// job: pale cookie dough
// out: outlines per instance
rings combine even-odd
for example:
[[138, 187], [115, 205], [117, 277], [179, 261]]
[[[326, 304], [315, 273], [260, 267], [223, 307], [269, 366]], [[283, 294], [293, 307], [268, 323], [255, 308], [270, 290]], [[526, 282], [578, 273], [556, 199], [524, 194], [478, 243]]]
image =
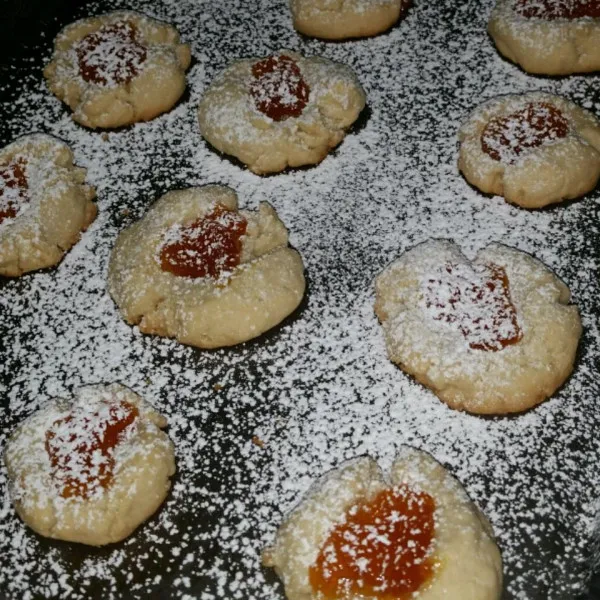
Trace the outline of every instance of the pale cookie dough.
[[498, 0], [488, 23], [488, 30], [500, 53], [513, 62], [517, 63], [526, 71], [537, 74], [558, 75], [595, 71], [600, 69], [600, 2], [596, 0]]
[[[348, 461], [323, 476], [312, 485], [300, 503], [284, 520], [277, 532], [273, 545], [263, 553], [263, 563], [274, 568], [283, 582], [288, 600], [318, 600], [323, 598], [322, 592], [313, 588], [309, 574], [315, 566], [323, 548], [326, 556], [332, 530], [346, 522], [359, 506], [371, 503], [381, 493], [392, 488], [408, 494], [427, 494], [433, 501], [433, 533], [428, 546], [416, 536], [425, 528], [419, 521], [411, 521], [411, 535], [405, 537], [405, 547], [391, 547], [388, 540], [406, 519], [411, 520], [411, 514], [391, 514], [388, 524], [376, 528], [367, 521], [365, 531], [371, 530], [371, 544], [378, 544], [382, 556], [398, 557], [398, 562], [427, 561], [432, 568], [430, 575], [415, 591], [401, 596], [422, 600], [499, 600], [502, 593], [502, 561], [489, 521], [470, 500], [461, 484], [429, 454], [404, 446], [400, 450], [387, 478], [372, 457], [362, 457]], [[339, 560], [350, 563], [357, 554], [352, 542], [352, 535], [347, 535], [347, 544], [338, 555], [329, 545], [329, 563], [334, 571]], [[336, 594], [331, 600], [360, 600], [375, 597], [369, 593], [361, 594], [360, 588]], [[354, 565], [355, 571], [368, 572], [370, 563], [360, 557]], [[426, 557], [410, 556], [420, 543]], [[424, 502], [422, 497], [414, 502], [420, 505]], [[353, 533], [360, 537], [360, 530], [353, 529]]]
[[81, 234], [94, 219], [97, 213], [97, 206], [91, 201], [95, 196], [94, 188], [85, 184], [86, 169], [73, 165], [73, 154], [67, 145], [55, 138], [42, 134], [33, 134], [18, 139], [0, 151], [0, 276], [19, 276], [26, 272], [56, 265], [64, 255], [79, 239]]
[[[262, 174], [282, 171], [287, 167], [315, 164], [323, 160], [330, 150], [339, 144], [364, 107], [366, 100], [365, 93], [353, 71], [347, 66], [319, 57], [306, 57], [284, 50], [272, 57], [243, 59], [235, 62], [218, 75], [202, 97], [198, 111], [200, 130], [204, 138], [219, 151], [236, 157], [255, 173]], [[253, 72], [270, 59], [274, 65], [287, 65], [288, 69], [278, 70], [274, 74], [257, 78]], [[281, 108], [295, 111], [295, 115], [276, 120], [260, 110], [259, 106], [266, 110]], [[284, 81], [277, 79], [277, 73], [284, 73]]]
[[[17, 512], [26, 524], [39, 534], [47, 537], [97, 546], [120, 541], [129, 535], [158, 509], [168, 493], [171, 477], [175, 471], [173, 444], [161, 429], [167, 425], [166, 419], [135, 393], [120, 384], [86, 386], [76, 391], [72, 399], [55, 398], [24, 421], [11, 436], [6, 446], [4, 456], [9, 478], [9, 492]], [[107, 441], [112, 437], [116, 446]]]
[[537, 208], [567, 199], [576, 198], [592, 190], [600, 177], [600, 122], [592, 113], [561, 97], [541, 92], [533, 92], [520, 95], [506, 95], [487, 101], [472, 112], [460, 129], [458, 135], [460, 143], [458, 165], [467, 181], [484, 192], [502, 196], [508, 201], [527, 208]]
[[179, 33], [173, 26], [132, 11], [118, 11], [80, 20], [65, 27], [55, 39], [52, 61], [43, 70], [49, 89], [73, 110], [73, 119], [84, 126], [92, 128], [113, 128], [151, 119], [172, 108], [184, 92], [186, 84], [185, 73], [191, 62], [190, 46], [180, 43]]
[[395, 24], [408, 6], [411, 0], [290, 0], [290, 9], [292, 13], [294, 29], [306, 35], [326, 39], [336, 40], [349, 38], [373, 36], [385, 31]]
[[383, 327], [388, 354], [391, 360], [430, 389], [452, 408], [483, 414], [500, 414], [524, 411], [554, 394], [571, 373], [582, 328], [577, 308], [570, 304], [570, 290], [552, 271], [530, 255], [500, 244], [491, 244], [479, 252], [472, 261], [465, 257], [457, 246], [446, 240], [431, 240], [414, 247], [388, 266], [376, 279], [375, 311]]
[[[169, 192], [157, 201], [144, 218], [119, 235], [111, 256], [108, 275], [108, 288], [125, 319], [131, 324], [137, 324], [142, 332], [172, 337], [183, 343], [205, 348], [228, 346], [251, 339], [278, 324], [299, 305], [305, 290], [304, 270], [301, 256], [289, 247], [287, 230], [269, 203], [261, 203], [257, 211], [238, 210], [237, 194], [231, 189], [221, 185]], [[247, 228], [242, 238], [238, 264], [204, 276], [186, 276], [163, 270], [162, 253], [171, 240], [180, 239], [182, 230], [212, 214], [219, 207], [226, 209], [229, 218], [246, 220]], [[197, 265], [201, 267], [204, 260], [200, 255]]]

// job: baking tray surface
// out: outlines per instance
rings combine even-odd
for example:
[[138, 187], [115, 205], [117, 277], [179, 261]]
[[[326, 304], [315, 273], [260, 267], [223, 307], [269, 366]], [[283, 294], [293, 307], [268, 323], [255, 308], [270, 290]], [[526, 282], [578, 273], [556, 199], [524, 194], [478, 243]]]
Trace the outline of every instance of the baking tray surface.
[[[7, 38], [28, 43], [11, 48], [2, 66], [0, 142], [4, 145], [20, 135], [42, 130], [68, 142], [98, 193], [99, 217], [57, 268], [0, 282], [0, 452], [14, 426], [49, 399], [84, 384], [119, 381], [139, 392], [167, 416], [177, 455], [177, 473], [171, 493], [160, 511], [123, 543], [97, 549], [43, 539], [30, 531], [15, 516], [6, 493], [6, 472], [0, 468], [0, 598], [174, 598], [283, 599], [282, 587], [273, 573], [260, 566], [260, 551], [271, 540], [282, 516], [294, 506], [314, 479], [347, 458], [369, 453], [388, 466], [401, 443], [426, 449], [453, 472], [492, 521], [503, 554], [507, 599], [575, 599], [585, 594], [598, 555], [599, 415], [600, 216], [598, 190], [577, 201], [534, 212], [522, 210], [470, 188], [456, 168], [456, 130], [472, 108], [495, 95], [542, 89], [563, 95], [600, 114], [599, 76], [531, 77], [499, 57], [485, 31], [491, 0], [415, 2], [404, 20], [383, 36], [332, 44], [296, 35], [286, 3], [269, 0], [184, 1], [166, 0], [150, 2], [43, 3], [37, 12], [16, 6], [2, 23]], [[573, 376], [553, 398], [525, 414], [504, 418], [480, 418], [452, 411], [388, 361], [373, 307], [373, 277], [403, 251], [428, 238], [452, 238], [470, 254], [494, 240], [536, 255], [568, 283], [582, 316], [584, 332]], [[167, 190], [209, 183], [228, 184], [238, 192], [243, 208], [269, 200], [289, 228], [291, 243], [304, 257], [309, 286], [303, 304], [286, 322], [251, 343], [215, 351], [200, 351], [162, 338], [145, 336], [122, 320], [106, 289], [106, 266], [117, 233], [143, 215], [152, 202]], [[212, 150], [200, 137], [195, 114], [199, 98], [217, 72], [238, 57], [265, 55], [284, 47], [350, 64], [366, 89], [369, 104], [346, 140], [318, 166], [260, 178]], [[41, 72], [56, 32], [71, 20], [120, 8], [134, 9], [175, 24], [194, 53], [185, 97], [172, 111], [150, 122], [104, 134], [79, 127], [46, 88]]]

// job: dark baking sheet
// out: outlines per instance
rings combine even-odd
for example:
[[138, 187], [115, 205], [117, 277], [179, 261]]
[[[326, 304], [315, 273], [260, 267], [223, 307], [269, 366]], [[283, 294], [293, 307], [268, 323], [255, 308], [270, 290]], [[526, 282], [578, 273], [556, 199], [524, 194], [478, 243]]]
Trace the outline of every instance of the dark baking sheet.
[[[0, 143], [32, 131], [45, 131], [69, 141], [98, 191], [99, 218], [58, 268], [0, 283], [0, 451], [14, 426], [47, 399], [85, 383], [120, 380], [145, 396], [168, 416], [179, 467], [171, 495], [159, 513], [123, 544], [97, 549], [42, 539], [20, 524], [7, 501], [5, 471], [0, 469], [0, 598], [283, 598], [281, 586], [271, 572], [260, 568], [259, 555], [281, 519], [315, 477], [348, 457], [369, 452], [388, 464], [398, 444], [409, 443], [428, 450], [454, 472], [493, 522], [505, 560], [506, 598], [565, 599], [600, 597], [588, 584], [597, 556], [599, 356], [599, 192], [578, 201], [530, 214], [473, 191], [455, 171], [455, 131], [467, 112], [481, 101], [500, 93], [540, 89], [561, 93], [600, 113], [598, 75], [554, 79], [528, 76], [498, 57], [484, 30], [492, 2], [416, 2], [406, 20], [385, 35], [370, 40], [328, 43], [305, 39], [293, 32], [285, 1], [258, 0], [73, 3], [53, 0], [3, 7]], [[494, 239], [533, 253], [555, 269], [570, 286], [582, 313], [585, 330], [574, 375], [556, 397], [529, 413], [506, 419], [483, 419], [452, 412], [388, 362], [372, 307], [372, 277], [403, 250], [428, 237], [452, 237], [470, 251]], [[292, 242], [305, 257], [309, 286], [303, 306], [283, 324], [256, 341], [234, 348], [205, 353], [164, 339], [145, 337], [123, 323], [105, 290], [106, 260], [118, 231], [138, 218], [155, 198], [167, 190], [211, 182], [227, 183], [239, 191], [241, 204], [249, 207], [264, 199], [272, 202], [290, 229]], [[370, 104], [348, 138], [323, 164], [313, 168], [260, 179], [208, 148], [199, 135], [194, 114], [198, 99], [214, 74], [236, 57], [265, 54], [283, 47], [319, 54], [353, 65], [367, 91]], [[194, 49], [189, 91], [174, 111], [153, 122], [102, 136], [71, 123], [66, 109], [46, 91], [41, 74], [57, 30], [71, 20], [114, 8], [134, 8], [174, 23]]]

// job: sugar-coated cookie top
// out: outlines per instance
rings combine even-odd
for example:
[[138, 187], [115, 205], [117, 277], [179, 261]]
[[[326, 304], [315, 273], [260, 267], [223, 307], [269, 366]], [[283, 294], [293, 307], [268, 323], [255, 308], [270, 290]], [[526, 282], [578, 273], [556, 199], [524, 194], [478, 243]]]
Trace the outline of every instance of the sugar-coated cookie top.
[[[348, 92], [349, 87], [363, 90], [354, 73], [348, 66], [320, 57], [304, 57], [292, 51], [282, 50], [270, 58], [273, 63], [285, 66], [277, 71], [285, 73], [277, 79], [261, 74], [261, 67], [267, 59], [256, 57], [236, 61], [217, 76], [210, 86], [211, 102], [204, 107], [204, 118], [207, 124], [218, 128], [225, 140], [240, 142], [251, 142], [269, 133], [265, 126], [273, 127], [276, 135], [278, 131], [306, 127], [316, 120], [329, 119], [321, 114], [322, 100], [326, 97], [347, 109], [352, 97]], [[299, 107], [292, 108], [287, 118], [277, 118], [276, 112], [261, 110], [265, 103]], [[346, 127], [348, 123], [337, 124], [333, 117], [330, 122], [336, 127]]]
[[[287, 599], [297, 600], [315, 597], [348, 599], [412, 597], [433, 600], [442, 596], [452, 598], [461, 586], [465, 597], [495, 600], [501, 592], [501, 560], [488, 522], [471, 503], [460, 484], [438, 463], [426, 453], [405, 446], [401, 448], [387, 476], [372, 458], [364, 457], [348, 460], [313, 483], [300, 503], [285, 519], [278, 531], [274, 543], [263, 555], [265, 564], [274, 567], [283, 580]], [[475, 583], [470, 570], [477, 574]]]
[[[119, 474], [133, 456], [151, 449], [147, 444], [141, 447], [136, 443], [141, 430], [158, 432], [167, 422], [138, 396], [122, 386], [113, 384], [106, 386], [88, 386], [77, 391], [72, 400], [56, 399], [29, 417], [15, 432], [7, 445], [5, 457], [10, 471], [15, 475], [11, 489], [13, 497], [26, 507], [42, 498], [51, 499], [55, 510], [60, 511], [60, 507], [75, 503], [97, 502], [114, 487], [119, 487]], [[169, 444], [161, 435], [153, 443], [160, 445]]]
[[[541, 277], [551, 274], [543, 264], [528, 255], [499, 244], [491, 244], [471, 262], [452, 241], [432, 240], [419, 245], [407, 252], [394, 262], [378, 277], [376, 285], [380, 293], [378, 309], [385, 319], [389, 319], [390, 335], [393, 339], [395, 330], [403, 331], [401, 343], [434, 358], [434, 363], [449, 375], [455, 370], [479, 372], [488, 362], [490, 353], [521, 353], [515, 344], [528, 335], [533, 324], [524, 319], [524, 309]], [[549, 277], [547, 298], [551, 302], [551, 291], [557, 284]]]
[[72, 154], [66, 144], [51, 136], [43, 134], [32, 134], [18, 139], [0, 150], [0, 231], [14, 222], [17, 217], [25, 217], [32, 205], [39, 204], [40, 199], [56, 197], [65, 191], [67, 184], [60, 176], [60, 172], [72, 168]]
[[[156, 59], [179, 43], [179, 35], [174, 27], [138, 12], [122, 10], [80, 20], [67, 25], [55, 38], [55, 56], [62, 54], [63, 58], [57, 62], [57, 77], [79, 77], [89, 84], [105, 88], [113, 88], [127, 84], [146, 69], [150, 60]], [[161, 75], [159, 69], [154, 76]]]

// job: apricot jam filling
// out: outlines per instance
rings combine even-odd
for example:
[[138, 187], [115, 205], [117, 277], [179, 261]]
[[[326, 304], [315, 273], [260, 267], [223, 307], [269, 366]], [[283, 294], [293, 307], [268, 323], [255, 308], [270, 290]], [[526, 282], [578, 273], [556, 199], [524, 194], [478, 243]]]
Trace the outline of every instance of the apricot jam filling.
[[316, 561], [309, 569], [309, 579], [314, 593], [329, 599], [344, 598], [351, 594], [388, 600], [401, 600], [412, 598], [412, 594], [426, 584], [434, 572], [435, 563], [431, 555], [435, 530], [434, 515], [435, 501], [428, 493], [414, 491], [404, 484], [381, 492], [370, 502], [356, 505], [347, 512], [345, 521], [334, 528], [323, 545]]
[[503, 267], [493, 264], [481, 266], [477, 269], [467, 265], [446, 264], [440, 271], [439, 276], [428, 279], [425, 294], [425, 304], [435, 320], [451, 324], [459, 330], [468, 342], [471, 349], [489, 351], [498, 351], [521, 340], [523, 334], [518, 322], [516, 307], [512, 303], [508, 278]]
[[482, 150], [494, 160], [512, 162], [526, 150], [538, 147], [547, 142], [563, 138], [568, 134], [569, 128], [568, 122], [559, 109], [548, 103], [541, 102], [537, 103], [531, 103], [521, 110], [503, 117], [496, 117], [489, 121], [482, 132], [481, 138]]
[[596, 18], [600, 18], [600, 0], [517, 0], [515, 7], [516, 12], [520, 15], [527, 18], [537, 18], [546, 20], [567, 19]]
[[82, 38], [77, 44], [75, 48], [78, 59], [80, 76], [87, 82], [102, 86], [126, 84], [139, 74], [147, 56], [146, 48], [135, 40], [137, 33], [134, 24], [125, 21], [109, 25], [106, 25]]
[[0, 224], [6, 219], [11, 219], [16, 217], [22, 204], [28, 200], [28, 185], [25, 168], [25, 161], [22, 159], [17, 159], [6, 165], [0, 165]]
[[181, 226], [169, 231], [161, 248], [159, 257], [162, 270], [184, 277], [199, 278], [209, 277], [217, 279], [221, 274], [232, 270], [241, 262], [242, 238], [246, 234], [247, 220], [238, 213], [230, 210], [218, 204], [211, 213], [186, 226]]
[[256, 63], [252, 67], [253, 80], [250, 85], [250, 92], [254, 100], [257, 109], [275, 121], [281, 121], [291, 117], [297, 117], [301, 115], [303, 110], [308, 103], [310, 91], [295, 60], [285, 55], [268, 57]]
[[114, 450], [128, 428], [132, 426], [139, 413], [136, 407], [126, 402], [113, 403], [102, 402], [95, 413], [80, 407], [66, 417], [55, 421], [45, 435], [45, 446], [51, 462], [53, 477], [60, 487], [62, 497], [66, 498], [77, 497], [85, 499], [94, 491], [100, 488], [106, 488], [112, 483], [114, 466]]

